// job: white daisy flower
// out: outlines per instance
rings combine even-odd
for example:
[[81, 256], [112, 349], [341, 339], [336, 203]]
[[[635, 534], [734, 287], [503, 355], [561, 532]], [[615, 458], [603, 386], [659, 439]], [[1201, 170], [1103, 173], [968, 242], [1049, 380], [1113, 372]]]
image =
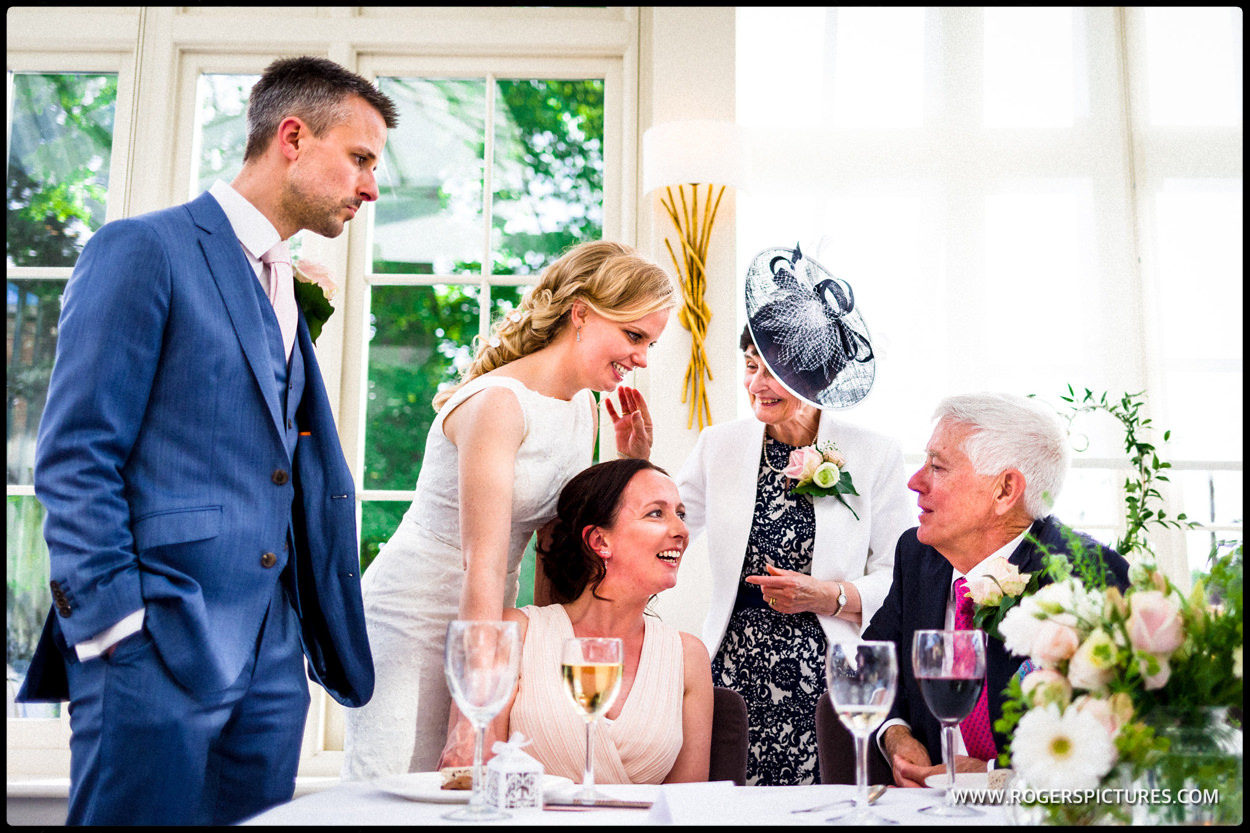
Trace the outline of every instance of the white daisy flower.
[[1013, 768], [1017, 769], [1029, 787], [1041, 790], [1096, 790], [1102, 779], [1114, 765], [1116, 754], [1114, 743], [1093, 714], [1070, 708], [1061, 714], [1057, 706], [1049, 705], [1027, 711], [1017, 725], [1012, 743]]

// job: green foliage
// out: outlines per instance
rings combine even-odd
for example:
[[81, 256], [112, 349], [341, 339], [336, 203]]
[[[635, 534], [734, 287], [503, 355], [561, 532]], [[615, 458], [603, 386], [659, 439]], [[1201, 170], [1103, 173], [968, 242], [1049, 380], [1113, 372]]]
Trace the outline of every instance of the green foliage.
[[[515, 212], [524, 210], [538, 233], [509, 231], [507, 211], [495, 211], [492, 221], [500, 240], [491, 272], [496, 275], [536, 273], [574, 244], [602, 237], [603, 146], [603, 82], [599, 80], [504, 80], [498, 81], [501, 101], [514, 131], [501, 146], [499, 164], [516, 175], [497, 178], [496, 200]], [[479, 333], [481, 304], [486, 303], [477, 286], [393, 287], [374, 286], [371, 297], [372, 326], [367, 405], [367, 435], [363, 489], [411, 489], [415, 485], [423, 457], [426, 439], [435, 414], [431, 402], [440, 387], [457, 380], [456, 362], [472, 358], [474, 337]], [[407, 506], [383, 502], [369, 502], [362, 517], [361, 568], [367, 568], [383, 543], [394, 533]], [[492, 286], [489, 292], [491, 321], [518, 306], [524, 287]], [[453, 83], [436, 83], [430, 87], [445, 97], [447, 108], [462, 124], [474, 123], [460, 87]], [[424, 264], [374, 262], [375, 272], [414, 273], [430, 269]], [[561, 200], [568, 210], [553, 217], [542, 210], [544, 198]], [[481, 264], [456, 263], [456, 272], [476, 271]], [[484, 151], [481, 135], [471, 138], [479, 157]], [[440, 192], [440, 202], [450, 197]]]
[[[1113, 548], [1130, 559], [1133, 554], [1148, 554], [1152, 552], [1146, 534], [1151, 526], [1160, 528], [1191, 529], [1199, 524], [1187, 520], [1186, 513], [1180, 513], [1174, 518], [1167, 517], [1165, 510], [1151, 505], [1163, 499], [1155, 484], [1169, 481], [1166, 472], [1172, 465], [1160, 459], [1155, 446], [1138, 434], [1151, 427], [1152, 419], [1139, 415], [1144, 402], [1144, 392], [1123, 394], [1118, 402], [1110, 401], [1106, 392], [1096, 396], [1088, 387], [1079, 401], [1073, 387], [1068, 385], [1068, 396], [1059, 397], [1070, 405], [1069, 425], [1079, 414], [1101, 411], [1116, 419], [1124, 429], [1124, 447], [1129, 456], [1132, 472], [1124, 483], [1126, 510], [1126, 532]], [[1164, 443], [1170, 438], [1170, 430], [1163, 433]]]
[[86, 234], [103, 223], [117, 91], [117, 75], [20, 75], [13, 77], [11, 87], [14, 96], [12, 137], [8, 162], [6, 252], [9, 261], [15, 266], [73, 266]]

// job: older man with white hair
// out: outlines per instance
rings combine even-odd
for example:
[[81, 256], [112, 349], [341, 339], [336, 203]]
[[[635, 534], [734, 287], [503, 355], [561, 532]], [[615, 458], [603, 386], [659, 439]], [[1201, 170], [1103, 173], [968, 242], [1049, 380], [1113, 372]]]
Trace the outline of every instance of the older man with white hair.
[[[862, 637], [867, 640], [889, 640], [898, 646], [899, 688], [890, 717], [878, 732], [878, 747], [892, 767], [898, 786], [924, 786], [926, 777], [943, 771], [940, 724], [926, 706], [911, 664], [911, 639], [917, 629], [969, 629], [972, 604], [965, 586], [987, 572], [995, 556], [1003, 556], [1023, 574], [1041, 571], [1045, 552], [1072, 554], [1071, 531], [1050, 514], [1069, 466], [1068, 440], [1059, 416], [1035, 400], [1008, 394], [980, 393], [944, 398], [934, 413], [936, 425], [926, 449], [926, 461], [907, 483], [918, 495], [919, 525], [902, 534], [897, 546], [891, 590]], [[1004, 690], [1025, 659], [1011, 654], [999, 639], [990, 636], [987, 642], [987, 685], [979, 703], [956, 735], [956, 771], [984, 771], [1008, 739], [990, 730], [1001, 713]], [[1078, 533], [1085, 546], [1102, 560], [1109, 584], [1127, 587], [1128, 563], [1121, 555]]]

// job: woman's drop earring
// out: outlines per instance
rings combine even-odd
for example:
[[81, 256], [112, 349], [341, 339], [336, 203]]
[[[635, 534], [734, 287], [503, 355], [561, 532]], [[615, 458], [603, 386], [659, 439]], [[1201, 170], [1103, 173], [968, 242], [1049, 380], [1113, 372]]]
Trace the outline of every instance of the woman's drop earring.
[[581, 327], [579, 326], [576, 331], [576, 341], [579, 342], [581, 341]]

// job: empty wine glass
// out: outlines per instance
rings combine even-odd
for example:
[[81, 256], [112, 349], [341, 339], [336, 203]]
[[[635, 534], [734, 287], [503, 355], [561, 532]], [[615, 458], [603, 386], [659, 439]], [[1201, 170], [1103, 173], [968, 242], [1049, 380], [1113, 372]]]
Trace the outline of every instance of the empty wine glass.
[[916, 630], [912, 650], [913, 672], [919, 683], [926, 705], [942, 725], [943, 761], [946, 769], [945, 786], [948, 800], [941, 805], [922, 808], [921, 812], [943, 816], [976, 816], [984, 814], [971, 806], [950, 804], [951, 791], [955, 783], [954, 733], [956, 728], [974, 709], [984, 686], [986, 673], [985, 634], [979, 630]]
[[850, 814], [832, 819], [841, 824], [894, 824], [897, 823], [876, 813], [869, 807], [867, 765], [867, 744], [869, 735], [884, 722], [893, 704], [896, 692], [898, 668], [895, 644], [888, 641], [832, 643], [826, 665], [826, 673], [831, 701], [840, 720], [853, 735], [856, 749], [856, 770], [857, 798], [856, 807]]
[[619, 692], [623, 671], [623, 642], [617, 638], [573, 638], [565, 640], [562, 651], [562, 676], [565, 689], [586, 724], [586, 755], [582, 788], [572, 797], [579, 802], [592, 803], [602, 795], [594, 787], [593, 756], [593, 742], [596, 720], [611, 708]]
[[444, 657], [444, 670], [450, 692], [458, 707], [475, 729], [474, 757], [472, 771], [472, 792], [467, 806], [443, 815], [444, 819], [472, 821], [506, 819], [510, 815], [485, 805], [482, 794], [482, 760], [486, 727], [508, 701], [516, 684], [521, 651], [518, 625], [514, 622], [454, 620], [448, 626]]

